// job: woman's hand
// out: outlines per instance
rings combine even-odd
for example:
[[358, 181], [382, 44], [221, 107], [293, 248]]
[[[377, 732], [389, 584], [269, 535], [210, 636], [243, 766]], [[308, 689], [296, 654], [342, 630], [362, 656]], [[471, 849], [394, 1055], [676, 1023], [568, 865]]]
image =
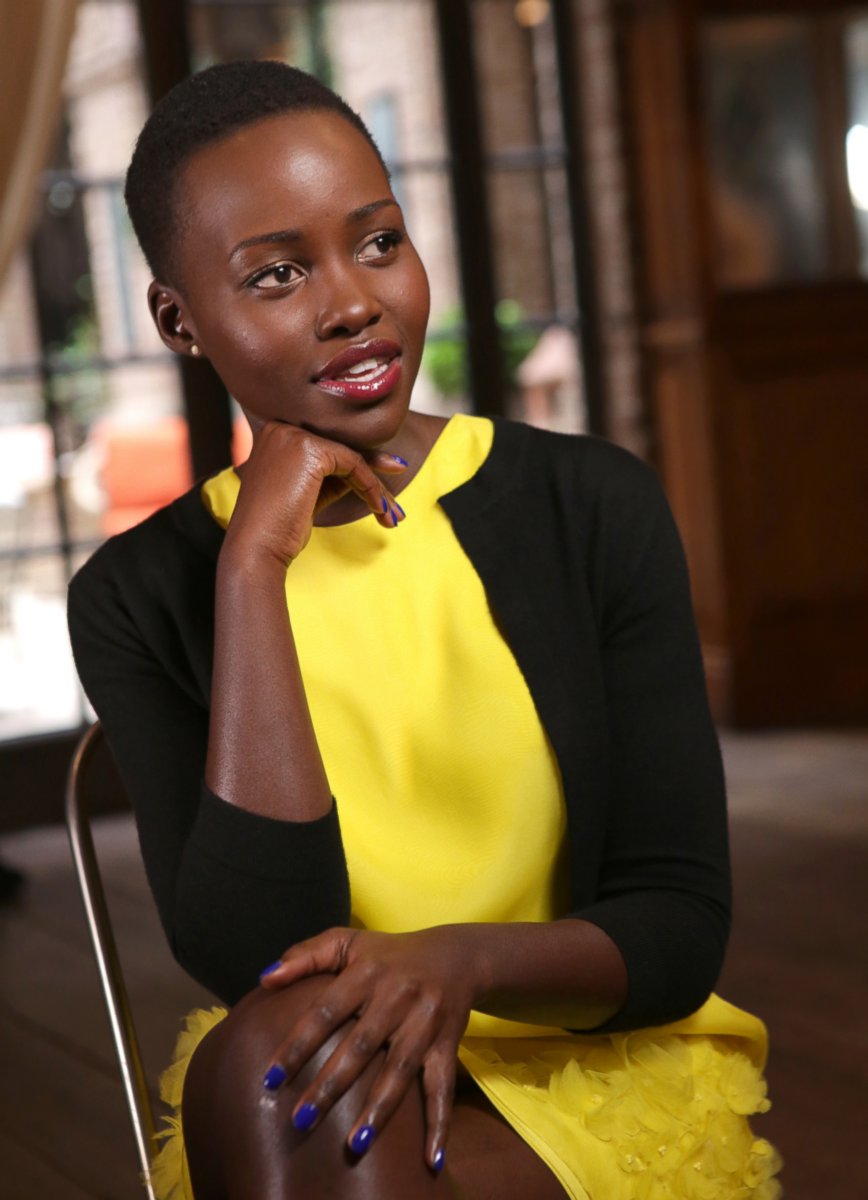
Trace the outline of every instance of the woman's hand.
[[224, 544], [228, 555], [240, 548], [276, 560], [284, 569], [303, 550], [310, 537], [315, 515], [348, 493], [353, 491], [384, 527], [393, 528], [404, 517], [403, 511], [376, 473], [400, 473], [406, 469], [406, 461], [381, 450], [366, 456], [340, 443], [319, 436], [289, 424], [272, 421], [256, 426], [252, 451], [242, 473], [242, 485]]
[[357, 1017], [335, 1051], [297, 1101], [293, 1119], [298, 1128], [309, 1129], [332, 1106], [385, 1046], [385, 1063], [348, 1137], [350, 1148], [361, 1153], [381, 1130], [421, 1071], [427, 1124], [426, 1160], [433, 1169], [440, 1169], [452, 1107], [458, 1045], [474, 1003], [473, 955], [468, 955], [461, 936], [461, 926], [444, 926], [400, 935], [336, 928], [295, 946], [261, 977], [264, 988], [278, 989], [311, 974], [336, 974], [315, 1005], [295, 1025], [276, 1052], [265, 1085], [276, 1087], [291, 1079], [332, 1034], [353, 1017]]

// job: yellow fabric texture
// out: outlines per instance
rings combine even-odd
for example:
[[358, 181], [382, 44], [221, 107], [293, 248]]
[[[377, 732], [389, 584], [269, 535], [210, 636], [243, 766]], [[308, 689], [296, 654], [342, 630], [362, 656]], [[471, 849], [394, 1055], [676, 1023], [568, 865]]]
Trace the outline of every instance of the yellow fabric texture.
[[[480, 469], [492, 445], [493, 426], [485, 419], [456, 415], [446, 426], [420, 471], [400, 494], [408, 519], [395, 529], [383, 529], [371, 515], [345, 526], [315, 527], [308, 545], [286, 574], [287, 603], [318, 743], [338, 806], [351, 883], [354, 924], [396, 932], [450, 922], [550, 920], [566, 910], [565, 807], [557, 764], [522, 675], [490, 612], [482, 585], [437, 501]], [[459, 1050], [460, 1061], [499, 1111], [541, 1156], [574, 1200], [745, 1197], [768, 1200], [777, 1195], [776, 1156], [766, 1142], [753, 1138], [746, 1117], [768, 1107], [761, 1072], [767, 1051], [763, 1023], [714, 996], [696, 1015], [675, 1025], [628, 1034], [583, 1036], [473, 1013]], [[219, 524], [229, 523], [240, 485], [231, 468], [203, 485], [203, 499]], [[179, 1103], [186, 1060], [212, 1019], [193, 1015], [166, 1085], [168, 1102]], [[180, 1139], [171, 1137], [161, 1157], [176, 1190], [160, 1191], [162, 1200], [185, 1197]]]

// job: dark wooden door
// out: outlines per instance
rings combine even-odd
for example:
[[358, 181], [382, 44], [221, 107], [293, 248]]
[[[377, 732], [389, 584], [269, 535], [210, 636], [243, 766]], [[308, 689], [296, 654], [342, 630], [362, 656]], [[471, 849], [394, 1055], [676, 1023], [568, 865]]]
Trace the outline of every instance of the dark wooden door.
[[720, 718], [744, 725], [859, 720], [868, 712], [868, 6], [728, 0], [727, 5], [643, 0], [619, 5], [626, 123], [633, 163], [633, 190], [644, 370], [660, 465], [686, 544], [712, 700]]

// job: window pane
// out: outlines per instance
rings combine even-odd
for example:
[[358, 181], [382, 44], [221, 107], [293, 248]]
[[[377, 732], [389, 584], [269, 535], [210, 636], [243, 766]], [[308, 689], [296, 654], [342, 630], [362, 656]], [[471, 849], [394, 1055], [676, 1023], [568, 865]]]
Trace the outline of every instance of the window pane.
[[815, 278], [828, 272], [829, 254], [825, 232], [827, 217], [820, 157], [811, 23], [807, 20], [759, 18], [709, 21], [704, 28], [704, 76], [706, 88], [706, 116], [710, 149], [717, 282], [724, 287], [750, 287]]
[[[0, 288], [0, 739], [76, 725], [82, 711], [65, 630], [65, 597], [68, 566], [62, 547], [66, 535], [72, 540], [72, 563], [78, 563], [107, 535], [144, 516], [190, 484], [177, 371], [152, 327], [145, 298], [150, 275], [130, 230], [122, 198], [123, 175], [148, 106], [143, 80], [135, 0], [82, 0], [65, 78], [65, 106], [54, 155], [34, 197], [35, 233]], [[158, 467], [146, 477], [147, 447], [160, 444]]]
[[585, 423], [578, 335], [578, 318], [555, 43], [551, 5], [543, 0], [515, 4], [512, 0], [474, 0], [473, 13], [494, 250], [503, 375], [509, 391], [508, 415], [563, 432], [581, 430]]
[[856, 219], [860, 248], [860, 274], [868, 276], [868, 18], [862, 17], [849, 23], [845, 37], [850, 108], [850, 117], [846, 140], [847, 168], [849, 186]]
[[66, 627], [66, 575], [59, 555], [27, 555], [25, 544], [18, 544], [16, 553], [9, 554], [8, 544], [0, 556], [0, 725], [0, 740], [31, 734], [75, 727], [81, 720], [81, 698], [69, 648]]

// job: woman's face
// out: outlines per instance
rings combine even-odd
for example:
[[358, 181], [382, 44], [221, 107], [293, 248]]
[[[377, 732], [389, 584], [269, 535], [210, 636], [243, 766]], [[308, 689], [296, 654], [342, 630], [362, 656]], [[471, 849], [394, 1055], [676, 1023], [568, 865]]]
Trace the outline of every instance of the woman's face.
[[347, 121], [331, 111], [271, 116], [199, 151], [187, 164], [180, 181], [177, 207], [184, 220], [177, 244], [179, 286], [177, 323], [210, 361], [252, 421], [285, 421], [360, 448], [380, 446], [396, 436], [405, 418], [422, 353], [429, 306], [428, 281], [378, 158], [364, 137]]

